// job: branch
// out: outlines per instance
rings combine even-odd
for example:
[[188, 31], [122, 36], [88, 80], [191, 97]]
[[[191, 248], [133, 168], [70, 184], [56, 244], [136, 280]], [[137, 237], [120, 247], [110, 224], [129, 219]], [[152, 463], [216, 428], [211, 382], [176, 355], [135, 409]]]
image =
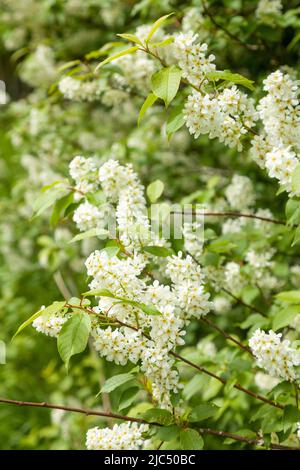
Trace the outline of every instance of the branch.
[[259, 46], [245, 43], [239, 38], [232, 33], [225, 27], [216, 21], [213, 15], [209, 10], [207, 6], [203, 1], [202, 3], [203, 11], [205, 15], [207, 15], [216, 28], [222, 30], [226, 35], [239, 44], [244, 48], [250, 51], [255, 51], [259, 49]]
[[213, 323], [212, 321], [205, 317], [201, 317], [200, 320], [208, 325], [212, 328], [219, 332], [221, 334], [228, 340], [234, 343], [243, 350], [250, 354], [252, 356], [253, 356], [252, 352], [250, 348], [239, 341], [233, 337], [225, 331]]
[[254, 312], [258, 313], [263, 316], [265, 316], [263, 312], [258, 309], [250, 304], [249, 304], [245, 302], [241, 299], [225, 288], [223, 287], [220, 289], [226, 293], [226, 294], [230, 296], [237, 301], [237, 302], [245, 307], [246, 307]]
[[[111, 413], [93, 410], [54, 404], [45, 402], [31, 402], [15, 400], [0, 397], [0, 403], [8, 404], [12, 405], [54, 409], [84, 414], [87, 416], [91, 416], [91, 415], [118, 419], [131, 422], [161, 426], [161, 424], [154, 422], [149, 422], [143, 419], [120, 415], [121, 414]], [[198, 432], [204, 435], [206, 434], [218, 436], [226, 438], [230, 438], [234, 440], [247, 443], [251, 445], [260, 445], [261, 439], [250, 439], [246, 437], [228, 432], [207, 428], [199, 428]], [[285, 446], [278, 444], [272, 444], [269, 446], [273, 449], [288, 450], [300, 450], [300, 447], [295, 447]]]
[[218, 212], [209, 212], [192, 210], [190, 211], [171, 211], [172, 214], [184, 214], [199, 215], [217, 217], [217, 216], [224, 217], [231, 217], [248, 218], [281, 225], [287, 225], [284, 221], [276, 219], [270, 219], [272, 218], [258, 216], [254, 214], [236, 212], [232, 211]]

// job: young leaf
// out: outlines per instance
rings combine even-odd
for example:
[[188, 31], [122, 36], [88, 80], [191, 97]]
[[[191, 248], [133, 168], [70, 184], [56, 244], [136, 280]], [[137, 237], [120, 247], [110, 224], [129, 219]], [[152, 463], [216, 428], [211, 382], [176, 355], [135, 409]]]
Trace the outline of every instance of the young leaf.
[[52, 187], [47, 190], [42, 192], [42, 193], [36, 200], [33, 205], [34, 217], [36, 217], [40, 215], [47, 209], [54, 204], [56, 200], [65, 195], [68, 191], [66, 187], [56, 185], [56, 186]]
[[225, 70], [226, 71], [217, 71], [209, 72], [205, 75], [209, 80], [214, 81], [222, 80], [236, 84], [241, 85], [247, 88], [252, 91], [254, 90], [254, 86], [253, 85], [254, 81], [250, 80], [243, 76], [237, 73], [233, 73]]
[[103, 61], [99, 63], [95, 69], [95, 72], [101, 67], [108, 63], [109, 63], [122, 56], [134, 53], [138, 48], [138, 46], [134, 46], [127, 49], [121, 51], [107, 58]]
[[289, 325], [300, 312], [300, 306], [290, 306], [286, 308], [277, 312], [273, 320], [273, 328], [275, 331]]
[[185, 123], [184, 116], [182, 110], [182, 106], [181, 106], [174, 108], [170, 113], [169, 117], [167, 121], [166, 130], [168, 136], [170, 139], [170, 136], [182, 127]]
[[155, 246], [147, 246], [143, 248], [143, 251], [145, 251], [155, 256], [164, 257], [172, 256], [173, 252], [171, 249], [165, 247]]
[[277, 294], [276, 295], [275, 297], [279, 300], [283, 302], [294, 304], [300, 303], [300, 290], [293, 290], [289, 291], [284, 291]]
[[102, 239], [107, 237], [109, 233], [107, 230], [103, 229], [102, 229], [93, 228], [85, 232], [83, 232], [78, 234], [69, 241], [68, 243], [74, 243], [76, 242], [87, 238], [96, 237], [102, 238]]
[[119, 402], [118, 411], [121, 411], [131, 406], [135, 399], [140, 389], [138, 388], [140, 387], [130, 387], [130, 388], [124, 391], [121, 395]]
[[164, 188], [164, 184], [161, 180], [157, 180], [149, 184], [146, 191], [148, 197], [151, 203], [153, 203], [160, 197], [163, 192]]
[[137, 44], [142, 45], [142, 43], [138, 37], [136, 35], [128, 33], [124, 33], [122, 34], [118, 34], [116, 35], [124, 39]]
[[153, 93], [159, 98], [163, 100], [166, 106], [170, 105], [169, 104], [175, 97], [179, 88], [181, 79], [182, 71], [177, 67], [173, 65], [169, 67], [163, 68], [154, 74], [151, 78], [151, 84]]
[[87, 345], [88, 340], [91, 327], [91, 321], [89, 315], [85, 312], [81, 312], [72, 315], [62, 327], [58, 337], [57, 343], [58, 351], [62, 359], [68, 369], [70, 359], [73, 355], [78, 354], [84, 351]]
[[188, 420], [191, 422], [195, 422], [202, 421], [211, 417], [215, 416], [218, 411], [218, 407], [212, 403], [211, 404], [207, 403], [203, 404], [201, 404], [195, 407], [189, 415]]
[[53, 226], [57, 225], [58, 222], [61, 216], [69, 205], [73, 203], [74, 195], [72, 192], [64, 196], [55, 202], [50, 220], [50, 224]]
[[170, 37], [168, 37], [168, 38], [158, 42], [152, 43], [151, 44], [151, 49], [156, 48], [158, 48], [172, 43], [173, 41], [174, 43], [174, 37], [172, 36]]
[[111, 392], [122, 385], [130, 381], [134, 378], [134, 376], [130, 371], [129, 373], [125, 373], [116, 375], [108, 379], [105, 383], [101, 389], [100, 393], [109, 393]]
[[35, 319], [42, 315], [46, 314], [54, 314], [62, 310], [66, 303], [65, 301], [55, 301], [54, 303], [49, 306], [45, 308], [41, 309], [35, 313], [28, 319], [20, 325], [13, 337], [12, 340], [25, 328], [31, 324]]
[[202, 438], [196, 430], [192, 429], [182, 429], [180, 433], [180, 441], [182, 450], [199, 450], [203, 449], [204, 443]]
[[144, 116], [146, 112], [157, 100], [158, 99], [156, 95], [152, 93], [150, 93], [147, 97], [142, 106], [139, 113], [138, 120], [138, 125], [139, 127], [140, 123]]
[[167, 15], [165, 15], [161, 17], [157, 20], [156, 20], [147, 36], [145, 41], [146, 43], [146, 45], [157, 30], [170, 16], [174, 14], [175, 13], [171, 13]]
[[298, 163], [295, 169], [292, 174], [291, 181], [291, 185], [292, 191], [297, 192], [299, 192], [300, 186], [300, 163]]

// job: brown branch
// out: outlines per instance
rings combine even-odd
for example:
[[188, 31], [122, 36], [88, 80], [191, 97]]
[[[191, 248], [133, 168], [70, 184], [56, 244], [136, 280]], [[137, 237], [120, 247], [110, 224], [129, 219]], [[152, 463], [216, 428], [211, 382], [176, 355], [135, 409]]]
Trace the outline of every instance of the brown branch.
[[253, 355], [251, 349], [247, 346], [242, 343], [232, 336], [215, 324], [212, 321], [205, 317], [201, 317], [200, 320], [214, 329], [222, 335], [228, 340], [234, 343], [243, 350], [250, 354], [251, 356]]
[[244, 42], [239, 38], [232, 33], [225, 27], [216, 21], [213, 15], [209, 10], [207, 6], [203, 1], [202, 3], [203, 11], [205, 15], [209, 17], [209, 18], [216, 28], [222, 30], [225, 34], [244, 48], [250, 51], [255, 51], [259, 49], [259, 46], [257, 45], [248, 44]]
[[[36, 407], [40, 408], [55, 409], [83, 414], [87, 416], [97, 416], [109, 418], [113, 418], [125, 421], [161, 426], [161, 423], [149, 422], [140, 418], [135, 418], [114, 413], [93, 410], [54, 404], [45, 402], [33, 402], [14, 400], [2, 397], [0, 397], [0, 403], [19, 406]], [[260, 445], [261, 439], [250, 439], [246, 437], [232, 433], [208, 428], [199, 428], [198, 431], [201, 434], [207, 434], [232, 439], [241, 442], [245, 442], [251, 445]], [[300, 447], [295, 447], [285, 446], [278, 444], [271, 444], [270, 447], [274, 449], [289, 450], [300, 450]]]
[[192, 210], [190, 211], [186, 211], [182, 210], [184, 211], [171, 211], [172, 214], [183, 214], [199, 215], [215, 217], [231, 217], [248, 218], [281, 225], [286, 225], [286, 223], [285, 222], [281, 220], [258, 216], [254, 214], [236, 212], [232, 211], [218, 212], [214, 212], [208, 211], [210, 212]]
[[[41, 408], [56, 409], [64, 411], [67, 411], [84, 414], [87, 416], [99, 416], [101, 417], [118, 419], [131, 422], [135, 422], [143, 424], [150, 424], [145, 420], [140, 418], [136, 418], [125, 416], [115, 413], [110, 412], [98, 411], [90, 409], [84, 409], [76, 407], [71, 407], [63, 405], [59, 405], [45, 402], [33, 402], [14, 400], [0, 397], [0, 403], [10, 404], [20, 406], [38, 407]], [[152, 424], [159, 425], [159, 423], [149, 423]]]
[[254, 312], [258, 313], [263, 316], [264, 316], [264, 313], [252, 305], [245, 302], [240, 298], [236, 296], [230, 291], [223, 287], [222, 286], [221, 290], [234, 299], [241, 305], [253, 311]]

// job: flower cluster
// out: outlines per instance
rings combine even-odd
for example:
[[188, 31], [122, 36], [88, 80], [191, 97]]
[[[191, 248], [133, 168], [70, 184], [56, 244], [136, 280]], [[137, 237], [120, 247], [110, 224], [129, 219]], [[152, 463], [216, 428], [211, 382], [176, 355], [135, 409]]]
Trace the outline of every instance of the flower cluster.
[[61, 315], [57, 314], [53, 315], [46, 314], [42, 314], [33, 321], [32, 325], [37, 331], [49, 336], [53, 337], [57, 337], [60, 332], [63, 325], [68, 319], [70, 317], [67, 315]]
[[226, 145], [231, 148], [235, 146], [239, 152], [243, 149], [242, 138], [247, 133], [249, 128], [253, 127], [257, 118], [253, 100], [244, 93], [240, 92], [235, 85], [227, 89], [220, 93], [204, 94], [202, 92], [195, 90], [188, 97], [184, 110], [185, 121], [190, 133], [196, 138], [203, 134], [208, 134], [209, 138], [217, 138]]
[[86, 445], [88, 450], [138, 450], [142, 448], [145, 443], [143, 436], [148, 431], [149, 427], [147, 424], [129, 423], [124, 423], [119, 425], [115, 424], [112, 429], [106, 428], [103, 429], [96, 427], [89, 429], [86, 436]]
[[274, 16], [277, 16], [281, 14], [282, 10], [282, 0], [260, 0], [256, 10], [256, 16], [264, 23], [268, 24], [272, 24]]
[[104, 90], [104, 84], [99, 80], [85, 81], [74, 78], [70, 76], [67, 76], [62, 78], [59, 82], [58, 86], [59, 90], [65, 98], [70, 100], [77, 101], [86, 101], [90, 102], [99, 99]]
[[241, 210], [248, 209], [255, 204], [255, 194], [253, 186], [251, 180], [247, 177], [239, 175], [234, 175], [231, 182], [227, 187], [225, 191], [225, 195], [231, 208], [237, 210]]
[[281, 341], [281, 333], [277, 334], [270, 330], [268, 334], [258, 328], [249, 341], [249, 345], [255, 357], [256, 357], [258, 366], [267, 370], [270, 375], [274, 377], [282, 378], [289, 381], [295, 381], [298, 376], [297, 372], [295, 371], [295, 367], [300, 365], [300, 353], [290, 345], [290, 341], [285, 339]]
[[277, 179], [285, 188], [288, 192], [292, 192], [291, 183], [292, 173], [299, 162], [299, 158], [295, 152], [299, 150], [300, 126], [300, 107], [298, 82], [287, 73], [278, 70], [270, 75], [264, 81], [264, 89], [268, 94], [260, 100], [257, 108], [264, 127], [264, 133], [253, 138], [251, 152], [252, 156], [262, 168], [266, 168], [270, 176]]

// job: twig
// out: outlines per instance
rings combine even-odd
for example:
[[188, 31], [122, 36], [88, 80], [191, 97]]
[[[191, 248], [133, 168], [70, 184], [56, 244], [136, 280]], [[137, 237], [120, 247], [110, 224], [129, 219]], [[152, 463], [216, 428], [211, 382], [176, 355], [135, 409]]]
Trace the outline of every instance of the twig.
[[225, 212], [213, 212], [209, 211], [209, 212], [195, 210], [187, 211], [183, 211], [185, 210], [181, 211], [171, 211], [172, 214], [183, 214], [199, 215], [215, 217], [230, 217], [247, 218], [254, 219], [262, 221], [280, 225], [285, 225], [287, 224], [283, 221], [277, 219], [273, 219], [265, 217], [254, 215], [256, 214], [251, 214], [236, 212], [227, 211]]
[[219, 332], [221, 334], [228, 340], [234, 343], [238, 346], [243, 350], [250, 354], [251, 356], [253, 355], [251, 349], [247, 346], [242, 343], [222, 329], [213, 323], [212, 321], [205, 317], [201, 317], [200, 320], [208, 325], [212, 328]]

